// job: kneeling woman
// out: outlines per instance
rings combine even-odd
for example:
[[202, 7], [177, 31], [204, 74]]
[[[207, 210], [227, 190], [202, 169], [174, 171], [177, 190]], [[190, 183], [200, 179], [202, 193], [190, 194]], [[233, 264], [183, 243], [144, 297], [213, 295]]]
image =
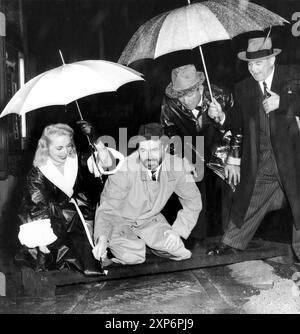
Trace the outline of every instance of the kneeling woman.
[[[94, 259], [92, 252], [92, 238], [93, 222], [96, 203], [90, 200], [88, 194], [89, 190], [87, 180], [82, 178], [86, 165], [82, 164], [83, 159], [77, 155], [73, 140], [73, 129], [65, 124], [58, 123], [45, 128], [39, 141], [33, 162], [33, 166], [26, 179], [25, 191], [19, 214], [22, 223], [18, 237], [23, 246], [15, 258], [17, 262], [31, 266], [36, 270], [47, 270], [69, 268], [74, 267], [88, 275], [93, 275], [103, 273], [99, 262]], [[101, 169], [111, 166], [112, 162], [112, 155], [118, 159], [123, 159], [118, 152], [106, 147], [99, 140], [96, 144], [97, 150], [97, 162]]]

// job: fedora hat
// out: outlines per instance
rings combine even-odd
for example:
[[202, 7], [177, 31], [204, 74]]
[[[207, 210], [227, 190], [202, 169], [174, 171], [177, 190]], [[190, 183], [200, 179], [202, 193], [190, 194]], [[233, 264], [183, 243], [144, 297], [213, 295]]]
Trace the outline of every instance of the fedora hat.
[[171, 98], [178, 98], [183, 96], [189, 92], [199, 87], [204, 81], [205, 77], [203, 72], [197, 72], [195, 66], [191, 64], [187, 65], [181, 66], [172, 70], [171, 79], [172, 80], [166, 88], [165, 91], [166, 95]]
[[281, 51], [281, 49], [273, 49], [272, 44], [271, 38], [270, 37], [264, 38], [265, 37], [261, 37], [257, 38], [253, 38], [248, 40], [248, 47], [246, 51], [239, 52], [238, 54], [238, 58], [242, 60], [247, 61], [260, 60], [269, 58], [273, 56], [277, 56]]

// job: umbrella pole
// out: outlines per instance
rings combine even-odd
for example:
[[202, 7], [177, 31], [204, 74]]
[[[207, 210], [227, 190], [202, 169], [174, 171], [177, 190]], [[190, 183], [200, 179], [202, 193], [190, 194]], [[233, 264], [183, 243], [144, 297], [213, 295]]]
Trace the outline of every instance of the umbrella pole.
[[79, 115], [81, 120], [83, 120], [83, 117], [78, 103], [76, 99], [75, 101]]
[[[77, 100], [75, 101], [77, 108], [77, 109], [79, 113], [80, 119], [83, 120], [83, 119], [80, 108], [79, 107]], [[61, 60], [63, 64], [64, 66], [65, 64], [65, 63], [63, 55], [61, 50], [59, 48], [59, 52]], [[89, 137], [88, 139], [89, 143], [90, 143]]]
[[[100, 177], [101, 183], [103, 183], [103, 178], [102, 180], [101, 172], [99, 168], [96, 160], [95, 151], [97, 150], [95, 146], [91, 141], [88, 134], [86, 134], [86, 135], [90, 149], [91, 153]], [[75, 101], [80, 117], [80, 119], [83, 120], [82, 114], [78, 103], [77, 100]]]
[[[203, 65], [208, 86], [211, 99], [212, 102], [213, 97], [209, 78], [207, 71], [206, 65], [203, 53], [201, 45], [199, 45], [199, 49]], [[191, 5], [190, 0], [186, 0], [188, 1], [188, 5]]]
[[[77, 109], [79, 113], [80, 119], [83, 120], [83, 119], [80, 108], [79, 107], [77, 100], [75, 101], [77, 108]], [[59, 54], [63, 65], [65, 65], [65, 63], [63, 55], [61, 50], [59, 48], [58, 52], [59, 50]], [[88, 139], [90, 145], [90, 141], [88, 137]]]
[[59, 52], [63, 65], [65, 65], [65, 63], [62, 52], [59, 48]]
[[[97, 150], [95, 146], [91, 141], [88, 135], [86, 133], [86, 135], [90, 149], [91, 153], [100, 177], [101, 183], [103, 183], [103, 179], [102, 178], [101, 173], [96, 160], [95, 151]], [[83, 117], [78, 103], [76, 99], [75, 101], [79, 115], [81, 120], [83, 120]], [[61, 50], [59, 50], [59, 51], [63, 64], [65, 64]]]
[[[213, 101], [213, 96], [210, 83], [209, 78], [206, 67], [206, 65], [201, 45], [200, 44], [199, 48], [202, 61], [205, 73], [205, 75], [206, 77], [209, 90], [211, 101]], [[220, 122], [220, 118], [219, 117], [215, 117], [214, 120], [219, 123]]]
[[211, 99], [212, 102], [213, 97], [210, 83], [206, 67], [206, 65], [201, 45], [200, 44], [199, 49], [200, 53], [204, 69], [205, 73], [205, 75], [207, 82], [208, 86]]
[[[86, 135], [91, 152], [91, 153], [100, 177], [101, 183], [103, 183], [103, 179], [102, 178], [101, 173], [96, 160], [95, 151], [97, 150], [95, 146], [91, 141], [88, 135], [86, 133]], [[79, 115], [81, 120], [83, 120], [82, 114], [78, 103], [76, 99], [75, 101]], [[59, 52], [63, 65], [65, 65], [65, 61], [64, 60], [63, 55], [60, 49], [59, 48]]]

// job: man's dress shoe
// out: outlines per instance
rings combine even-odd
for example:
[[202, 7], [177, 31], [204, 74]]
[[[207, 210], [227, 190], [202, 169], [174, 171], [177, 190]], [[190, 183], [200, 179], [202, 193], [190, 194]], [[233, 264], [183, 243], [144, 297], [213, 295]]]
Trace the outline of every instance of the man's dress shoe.
[[223, 255], [236, 254], [239, 250], [235, 248], [234, 248], [222, 243], [219, 244], [213, 248], [207, 250], [206, 253], [208, 255]]

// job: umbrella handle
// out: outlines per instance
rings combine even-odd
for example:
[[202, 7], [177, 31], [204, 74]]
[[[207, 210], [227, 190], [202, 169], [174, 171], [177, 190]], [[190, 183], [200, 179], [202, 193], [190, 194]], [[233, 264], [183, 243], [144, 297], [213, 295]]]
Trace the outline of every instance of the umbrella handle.
[[[87, 133], [86, 135], [88, 142], [89, 145], [91, 149], [91, 154], [92, 152], [93, 159], [97, 167], [98, 171], [99, 172], [100, 172], [98, 167], [97, 162], [96, 164], [96, 159], [94, 155], [94, 153], [96, 149], [94, 145], [92, 143]], [[81, 120], [83, 120], [82, 114], [78, 103], [76, 99], [75, 101], [79, 115]], [[102, 183], [101, 173], [100, 174], [100, 178]]]
[[[91, 141], [87, 133], [86, 135], [91, 152], [91, 153], [100, 177], [101, 183], [103, 183], [103, 181], [100, 170], [97, 163], [95, 155], [95, 151], [97, 150], [95, 146]], [[82, 114], [78, 103], [76, 99], [75, 101], [76, 105], [79, 113], [80, 119], [83, 120]]]
[[[205, 75], [207, 82], [210, 95], [211, 101], [213, 100], [213, 96], [211, 88], [211, 86], [209, 78], [207, 71], [206, 65], [202, 49], [201, 45], [200, 44], [199, 49], [203, 65], [204, 71], [205, 71]], [[215, 117], [215, 120], [216, 122], [220, 122], [220, 118], [219, 117]]]

